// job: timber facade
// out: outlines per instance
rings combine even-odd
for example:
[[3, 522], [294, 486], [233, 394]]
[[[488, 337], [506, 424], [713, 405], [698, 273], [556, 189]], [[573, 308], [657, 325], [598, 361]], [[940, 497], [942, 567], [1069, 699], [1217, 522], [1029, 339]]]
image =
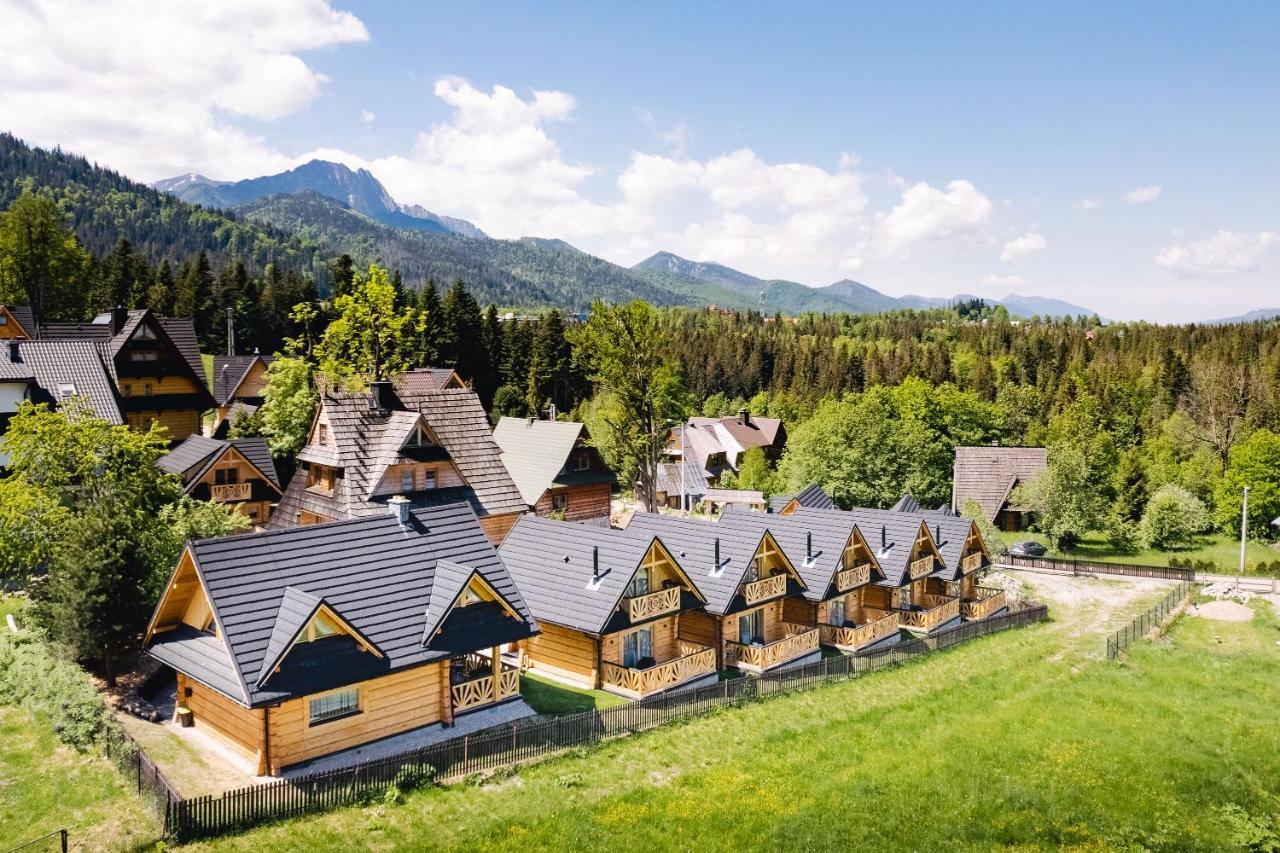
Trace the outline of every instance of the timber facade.
[[159, 460], [156, 466], [183, 479], [183, 493], [196, 499], [231, 505], [251, 520], [254, 526], [265, 525], [283, 492], [266, 439], [259, 436], [228, 441], [192, 435]]
[[538, 516], [608, 525], [612, 491], [617, 482], [616, 474], [609, 469], [594, 446], [584, 425], [576, 422], [502, 417], [494, 430], [493, 437], [502, 454], [502, 461], [530, 509]]

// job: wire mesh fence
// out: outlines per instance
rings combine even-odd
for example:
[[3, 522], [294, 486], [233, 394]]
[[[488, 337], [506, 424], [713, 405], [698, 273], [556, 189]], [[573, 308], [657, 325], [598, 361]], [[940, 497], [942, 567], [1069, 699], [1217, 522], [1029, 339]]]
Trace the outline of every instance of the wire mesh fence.
[[1190, 581], [1182, 581], [1154, 606], [1108, 637], [1106, 651], [1107, 659], [1115, 659], [1122, 652], [1126, 650], [1137, 640], [1163, 624], [1171, 615], [1188, 600], [1195, 586]]

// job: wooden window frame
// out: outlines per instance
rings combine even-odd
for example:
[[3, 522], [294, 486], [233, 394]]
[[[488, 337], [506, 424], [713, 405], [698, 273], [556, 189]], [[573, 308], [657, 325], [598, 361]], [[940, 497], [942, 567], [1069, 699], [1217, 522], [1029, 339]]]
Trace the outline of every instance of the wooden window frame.
[[[343, 688], [307, 697], [307, 710], [308, 728], [318, 726], [359, 715], [363, 713], [363, 700], [361, 687], [357, 686]], [[314, 716], [312, 703], [321, 700], [331, 697], [351, 693], [355, 695], [355, 701], [354, 708], [338, 713], [325, 716], [318, 720]]]

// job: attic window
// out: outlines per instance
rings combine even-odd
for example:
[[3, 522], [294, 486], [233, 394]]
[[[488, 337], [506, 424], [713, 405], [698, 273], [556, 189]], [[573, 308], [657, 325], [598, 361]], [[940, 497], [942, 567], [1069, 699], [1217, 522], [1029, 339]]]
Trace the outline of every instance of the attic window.
[[136, 362], [151, 361], [157, 361], [159, 357], [159, 353], [155, 351], [141, 351], [135, 350], [130, 353], [131, 360]]
[[419, 422], [409, 436], [405, 443], [404, 447], [426, 447], [433, 444], [423, 424]]
[[150, 326], [142, 323], [133, 335], [133, 340], [148, 341], [155, 341], [157, 336]]
[[66, 400], [76, 395], [77, 391], [76, 387], [74, 383], [58, 383], [57, 388], [59, 400]]
[[296, 642], [310, 642], [343, 633], [342, 629], [334, 622], [322, 613], [317, 613], [298, 638]]
[[322, 444], [328, 444], [328, 428], [326, 424], [321, 423], [318, 427], [318, 441]]
[[585, 452], [577, 454], [575, 461], [575, 471], [585, 471], [590, 469], [590, 455]]

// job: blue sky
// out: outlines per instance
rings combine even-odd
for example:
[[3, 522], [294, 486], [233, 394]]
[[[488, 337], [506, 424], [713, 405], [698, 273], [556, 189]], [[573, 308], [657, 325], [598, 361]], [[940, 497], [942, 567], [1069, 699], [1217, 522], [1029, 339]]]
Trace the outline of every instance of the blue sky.
[[468, 4], [279, 2], [168, 5], [143, 15], [130, 3], [54, 0], [39, 13], [17, 6], [0, 14], [19, 24], [0, 36], [0, 126], [41, 145], [62, 144], [147, 181], [190, 170], [228, 179], [258, 175], [319, 155], [370, 168], [400, 201], [471, 219], [496, 236], [555, 236], [620, 263], [632, 263], [659, 249], [816, 285], [849, 276], [889, 293], [1002, 295], [1010, 291], [1069, 299], [1116, 318], [1202, 320], [1280, 304], [1280, 7], [1270, 4], [809, 4]]

